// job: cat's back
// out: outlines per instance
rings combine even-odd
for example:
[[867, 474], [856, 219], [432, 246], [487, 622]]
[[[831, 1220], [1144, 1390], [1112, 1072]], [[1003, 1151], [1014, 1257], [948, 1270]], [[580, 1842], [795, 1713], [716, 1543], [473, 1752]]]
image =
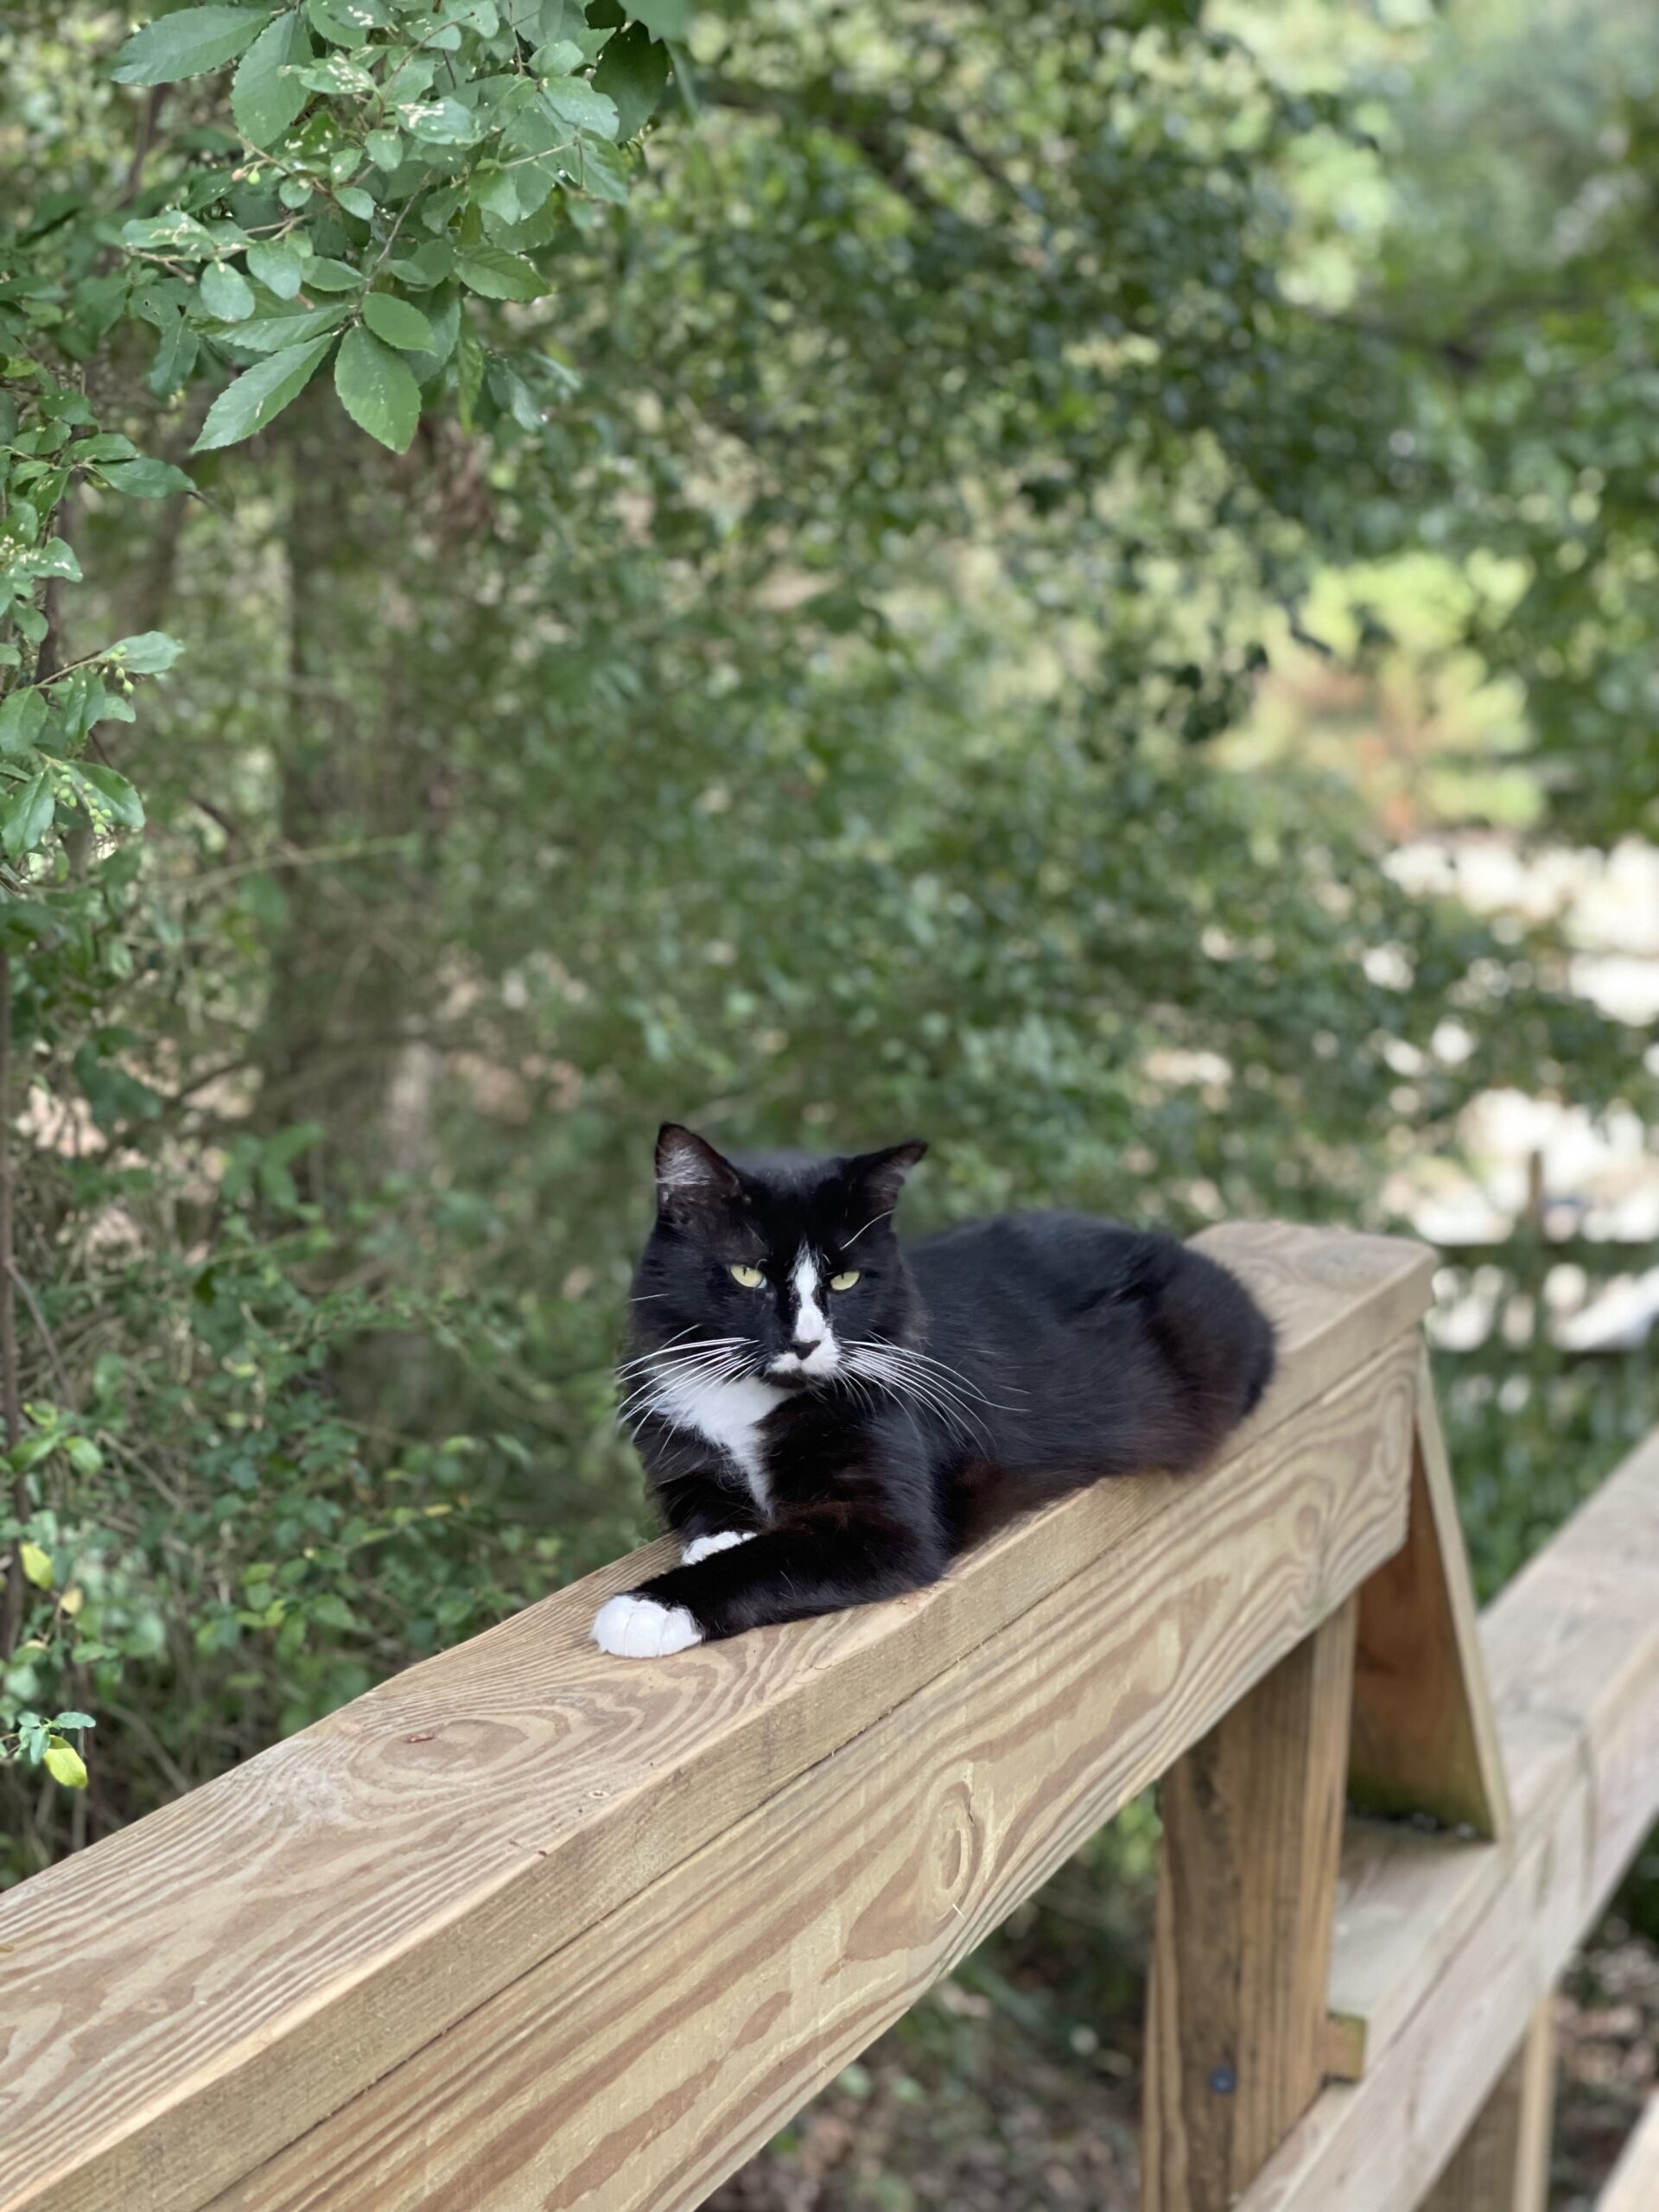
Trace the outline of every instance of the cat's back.
[[1066, 1210], [1033, 1210], [970, 1221], [904, 1244], [905, 1254], [933, 1317], [939, 1319], [995, 1310], [1008, 1303], [1065, 1313], [1077, 1312], [1128, 1287], [1160, 1250], [1172, 1249], [1168, 1240], [1155, 1232], [1133, 1230], [1107, 1219]]

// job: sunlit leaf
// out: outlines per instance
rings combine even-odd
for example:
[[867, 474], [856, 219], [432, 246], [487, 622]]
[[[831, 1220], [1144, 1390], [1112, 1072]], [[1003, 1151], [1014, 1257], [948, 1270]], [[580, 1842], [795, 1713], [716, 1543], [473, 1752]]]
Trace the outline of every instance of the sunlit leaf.
[[79, 1752], [66, 1743], [58, 1742], [51, 1745], [45, 1752], [43, 1763], [48, 1771], [60, 1786], [70, 1789], [81, 1789], [86, 1786], [88, 1777], [86, 1767]]

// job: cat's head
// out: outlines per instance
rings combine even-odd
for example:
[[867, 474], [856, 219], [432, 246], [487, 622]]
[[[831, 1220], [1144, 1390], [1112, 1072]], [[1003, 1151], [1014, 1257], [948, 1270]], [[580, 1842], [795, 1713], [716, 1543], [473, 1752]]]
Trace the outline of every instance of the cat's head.
[[846, 1348], [862, 1341], [907, 1342], [912, 1333], [915, 1294], [894, 1236], [893, 1218], [906, 1176], [927, 1149], [919, 1141], [852, 1156], [826, 1159], [792, 1154], [728, 1159], [693, 1131], [670, 1122], [659, 1133], [656, 1154], [657, 1217], [635, 1277], [633, 1316], [635, 1343], [677, 1357], [678, 1344], [700, 1347], [707, 1370], [745, 1373], [794, 1389], [827, 1383], [844, 1371]]

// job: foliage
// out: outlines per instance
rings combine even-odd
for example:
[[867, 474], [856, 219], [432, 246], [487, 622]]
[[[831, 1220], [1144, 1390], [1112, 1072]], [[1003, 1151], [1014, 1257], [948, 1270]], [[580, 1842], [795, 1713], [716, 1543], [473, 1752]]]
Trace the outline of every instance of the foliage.
[[[11, 1502], [0, 1818], [14, 1874], [132, 1815], [614, 1549], [640, 1526], [635, 1472], [612, 1430], [608, 1376], [654, 1122], [671, 1110], [735, 1141], [934, 1137], [916, 1217], [1052, 1198], [1173, 1224], [1264, 1211], [1382, 1222], [1387, 1170], [1455, 1141], [1467, 1101], [1498, 1082], [1652, 1109], [1641, 1042], [1573, 995], [1564, 945], [1407, 893], [1391, 876], [1364, 787], [1293, 764], [1252, 774], [1218, 755], [1325, 563], [1389, 557], [1433, 513], [1451, 558], [1513, 522], [1452, 482], [1484, 421], [1484, 487], [1522, 466], [1515, 363], [1491, 385], [1397, 332], [1416, 291], [1387, 224], [1339, 313], [1300, 284], [1336, 227], [1329, 183], [1376, 165], [1383, 118], [1197, 7], [1077, 0], [1044, 10], [757, 7], [687, 24], [671, 6], [182, 7], [144, 24], [35, 7], [7, 19], [0, 144], [16, 177], [0, 296], [15, 429], [0, 454], [16, 582], [0, 725], [12, 837], [0, 918], [10, 987], [18, 1347]], [[1509, 1565], [1563, 1386], [1556, 1376], [1498, 1430], [1500, 1375], [1464, 1404], [1491, 1560]], [[99, 1720], [86, 1791], [44, 1789], [25, 1764], [85, 1710]], [[1651, 1410], [1644, 1380], [1586, 1418], [1604, 1459]], [[1471, 638], [1498, 666], [1497, 600], [1471, 589]]]

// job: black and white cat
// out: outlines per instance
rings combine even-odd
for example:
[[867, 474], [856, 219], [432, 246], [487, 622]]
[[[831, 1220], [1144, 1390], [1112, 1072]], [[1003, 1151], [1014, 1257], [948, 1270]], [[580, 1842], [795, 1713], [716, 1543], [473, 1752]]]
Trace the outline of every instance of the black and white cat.
[[901, 1244], [892, 1223], [903, 1181], [926, 1149], [919, 1141], [830, 1160], [791, 1154], [728, 1160], [690, 1129], [667, 1124], [656, 1147], [658, 1215], [636, 1274], [622, 1416], [631, 1426], [683, 1563], [601, 1608], [592, 1634], [607, 1653], [651, 1658], [751, 1629], [892, 1596], [931, 1582], [969, 1538], [1003, 1516], [1113, 1474], [1155, 1468], [1183, 1472], [1201, 1465], [1261, 1398], [1274, 1364], [1272, 1326], [1242, 1285], [1219, 1264], [1167, 1237], [1065, 1211], [1012, 1214]]

